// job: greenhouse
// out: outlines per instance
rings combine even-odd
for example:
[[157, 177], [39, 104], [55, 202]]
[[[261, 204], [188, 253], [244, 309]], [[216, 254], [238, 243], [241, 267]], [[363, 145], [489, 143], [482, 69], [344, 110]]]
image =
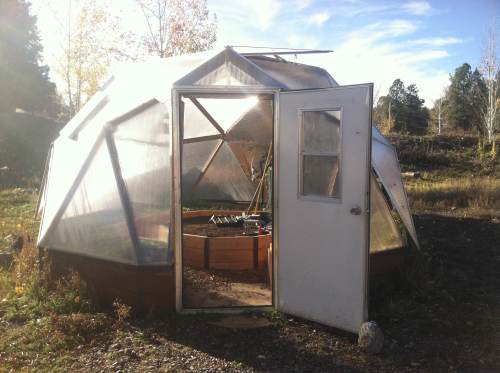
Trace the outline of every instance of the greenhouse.
[[407, 232], [414, 244], [418, 243], [394, 147], [371, 124], [372, 84], [341, 86], [324, 69], [285, 60], [286, 53], [274, 50], [244, 51], [228, 47], [220, 51], [199, 53], [122, 66], [61, 131], [49, 153], [40, 203], [41, 224], [37, 246], [48, 250], [57, 272], [75, 268], [93, 286], [96, 296], [104, 302], [119, 298], [143, 310], [190, 312], [205, 309], [261, 307], [272, 308], [354, 332], [367, 317], [367, 287], [375, 256], [380, 253], [401, 253]]

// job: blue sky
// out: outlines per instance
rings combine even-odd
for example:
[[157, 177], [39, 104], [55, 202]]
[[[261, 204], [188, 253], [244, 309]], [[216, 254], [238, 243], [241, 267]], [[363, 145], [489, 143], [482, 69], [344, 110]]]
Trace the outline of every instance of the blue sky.
[[[228, 45], [243, 45], [327, 49], [334, 49], [333, 53], [327, 54], [290, 57], [294, 61], [313, 64], [326, 68], [340, 84], [351, 84], [369, 82], [375, 82], [375, 97], [384, 95], [395, 78], [400, 78], [407, 84], [416, 83], [427, 106], [432, 106], [432, 101], [440, 96], [449, 81], [449, 74], [463, 62], [468, 62], [475, 68], [479, 63], [482, 45], [487, 26], [497, 19], [500, 28], [500, 0], [409, 0], [405, 1], [371, 0], [208, 0], [209, 9], [216, 14], [218, 19], [218, 36], [217, 47]], [[45, 2], [49, 1], [62, 6], [68, 5], [65, 0], [33, 0], [33, 10], [39, 17], [39, 27], [45, 50], [46, 61], [50, 66], [57, 53], [57, 29]], [[135, 0], [112, 0], [115, 7], [119, 8], [125, 26], [140, 30], [146, 27]]]
[[500, 0], [419, 1], [315, 0], [264, 0], [239, 3], [233, 0], [209, 0], [209, 6], [217, 15], [219, 23], [219, 45], [259, 45], [283, 47], [334, 49], [333, 54], [302, 57], [298, 60], [319, 65], [328, 69], [341, 85], [365, 82], [374, 82], [379, 95], [385, 94], [392, 81], [399, 77], [407, 84], [416, 83], [429, 106], [432, 100], [438, 97], [448, 82], [450, 72], [465, 61], [477, 67], [481, 53], [481, 47], [487, 25], [500, 16]]

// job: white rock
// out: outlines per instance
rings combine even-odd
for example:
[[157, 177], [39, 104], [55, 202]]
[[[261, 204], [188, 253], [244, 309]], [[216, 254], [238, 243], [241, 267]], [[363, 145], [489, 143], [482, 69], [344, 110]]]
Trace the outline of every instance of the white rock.
[[384, 341], [384, 336], [381, 329], [376, 322], [370, 321], [362, 324], [359, 331], [358, 336], [358, 344], [363, 351], [373, 354], [377, 354], [381, 351]]

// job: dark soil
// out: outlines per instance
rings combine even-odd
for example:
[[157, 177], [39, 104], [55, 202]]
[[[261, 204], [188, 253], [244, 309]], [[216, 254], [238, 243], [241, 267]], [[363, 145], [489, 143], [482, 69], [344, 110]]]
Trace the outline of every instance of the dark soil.
[[209, 221], [211, 217], [197, 217], [193, 218], [187, 218], [183, 219], [183, 233], [191, 234], [196, 235], [201, 235], [211, 237], [229, 237], [240, 236], [244, 235], [244, 230], [243, 226], [231, 227], [219, 227], [214, 223]]
[[188, 308], [217, 307], [235, 307], [248, 306], [271, 305], [272, 301], [271, 291], [267, 279], [267, 269], [235, 270], [205, 270], [184, 266], [184, 280], [183, 284], [184, 300], [184, 306]]
[[228, 237], [239, 236], [243, 235], [244, 230], [243, 226], [237, 227], [219, 227], [214, 223], [209, 221], [211, 217], [197, 217], [195, 218], [183, 219], [183, 233], [206, 236], [211, 237]]

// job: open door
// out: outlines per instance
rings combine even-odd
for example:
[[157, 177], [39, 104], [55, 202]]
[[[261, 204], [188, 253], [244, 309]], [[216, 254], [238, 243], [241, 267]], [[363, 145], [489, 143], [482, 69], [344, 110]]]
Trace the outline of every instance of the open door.
[[372, 98], [372, 84], [359, 85], [317, 90], [283, 92], [279, 94], [278, 151], [278, 229], [277, 284], [278, 308], [284, 312], [356, 333], [367, 316], [367, 296], [369, 237], [369, 191]]

